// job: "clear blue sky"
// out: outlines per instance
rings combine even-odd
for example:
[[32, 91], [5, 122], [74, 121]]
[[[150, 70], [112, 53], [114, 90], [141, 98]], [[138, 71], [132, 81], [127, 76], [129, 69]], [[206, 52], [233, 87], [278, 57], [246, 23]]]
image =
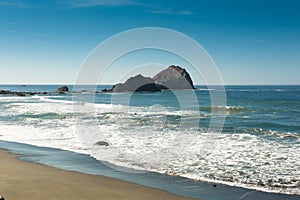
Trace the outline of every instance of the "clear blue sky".
[[[222, 1], [212, 0], [208, 1], [192, 0], [64, 0], [0, 0], [0, 67], [1, 73], [0, 84], [16, 83], [20, 84], [39, 83], [73, 83], [81, 63], [92, 49], [102, 41], [116, 33], [138, 27], [163, 27], [179, 31], [193, 38], [205, 48], [217, 65], [223, 77], [225, 84], [300, 84], [300, 1], [294, 0], [227, 0]], [[112, 83], [118, 81], [111, 78]]]

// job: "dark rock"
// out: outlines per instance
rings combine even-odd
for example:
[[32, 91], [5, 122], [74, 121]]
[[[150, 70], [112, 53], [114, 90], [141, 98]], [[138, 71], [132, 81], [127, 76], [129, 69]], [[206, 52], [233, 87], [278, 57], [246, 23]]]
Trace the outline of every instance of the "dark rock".
[[45, 92], [22, 92], [12, 91], [4, 90], [0, 90], [0, 95], [9, 95], [18, 96], [22, 96], [31, 95], [29, 96], [35, 95], [44, 94], [44, 95], [49, 93]]
[[22, 96], [26, 96], [26, 93], [24, 92], [15, 92], [14, 94], [17, 96], [24, 97]]
[[261, 186], [265, 186], [264, 182], [261, 180], [260, 179], [257, 183], [257, 185]]
[[104, 141], [99, 141], [97, 142], [93, 145], [102, 146], [109, 146], [109, 143]]
[[177, 66], [172, 65], [157, 74], [153, 78], [145, 77], [140, 74], [136, 76], [129, 78], [125, 83], [121, 83], [114, 85], [112, 89], [103, 89], [102, 92], [155, 92], [160, 91], [163, 89], [195, 89], [193, 82], [189, 74], [185, 69]]
[[178, 66], [171, 65], [166, 69], [160, 72], [153, 77], [153, 79], [160, 89], [195, 89], [193, 82], [189, 74], [185, 69]]
[[113, 89], [103, 89], [102, 92], [104, 92], [108, 93], [113, 92]]
[[110, 90], [106, 90], [106, 92], [156, 92], [161, 91], [154, 82], [154, 80], [153, 79], [149, 77], [145, 77], [140, 74], [137, 74], [139, 75], [130, 78], [124, 83], [123, 84], [121, 83], [114, 85], [112, 89]]
[[59, 87], [56, 91], [56, 93], [60, 94], [64, 94], [68, 92], [69, 92], [69, 88], [66, 86], [63, 86]]
[[0, 90], [0, 94], [4, 95], [11, 94], [11, 92], [6, 90]]

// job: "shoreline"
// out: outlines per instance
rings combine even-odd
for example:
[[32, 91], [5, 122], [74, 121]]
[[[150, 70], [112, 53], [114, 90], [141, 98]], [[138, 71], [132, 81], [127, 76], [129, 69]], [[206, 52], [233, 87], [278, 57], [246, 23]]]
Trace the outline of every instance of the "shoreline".
[[174, 195], [162, 190], [131, 183], [117, 179], [96, 175], [92, 175], [59, 169], [54, 167], [29, 162], [18, 159], [19, 155], [13, 154], [3, 149], [0, 149], [0, 159], [1, 163], [0, 168], [0, 194], [4, 196], [7, 200], [14, 199], [78, 199], [103, 199], [108, 200], [113, 199], [136, 200], [144, 199], [163, 200], [167, 199], [174, 200], [191, 200], [194, 198], [183, 197]]
[[[235, 186], [231, 186], [198, 181], [193, 181], [189, 179], [185, 178], [171, 176], [150, 172], [139, 174], [141, 173], [128, 173], [110, 168], [86, 154], [80, 154], [68, 151], [45, 147], [41, 147], [20, 143], [1, 141], [0, 139], [0, 151], [3, 151], [12, 156], [15, 161], [41, 166], [42, 168], [47, 167], [67, 172], [86, 175], [94, 177], [102, 177], [131, 184], [135, 186], [140, 186], [169, 194], [172, 196], [181, 197], [186, 197], [183, 199], [208, 199], [213, 200], [220, 199], [229, 200], [242, 198], [246, 200], [266, 199], [281, 200], [285, 199], [294, 200], [298, 199], [299, 195], [291, 195], [265, 192], [243, 188]], [[0, 173], [0, 194], [3, 194], [6, 198], [1, 185], [2, 178]], [[0, 161], [3, 162], [2, 156], [0, 154]], [[0, 166], [1, 173], [3, 171], [1, 167], [4, 166]], [[174, 198], [167, 198], [172, 200]], [[246, 194], [247, 198], [244, 198]]]

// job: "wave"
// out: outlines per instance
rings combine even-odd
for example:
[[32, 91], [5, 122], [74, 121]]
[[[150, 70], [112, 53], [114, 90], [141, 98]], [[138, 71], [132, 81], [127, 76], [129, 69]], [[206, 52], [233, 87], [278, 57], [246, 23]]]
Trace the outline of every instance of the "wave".
[[198, 90], [203, 91], [215, 91], [217, 89], [211, 89], [207, 88], [209, 89], [205, 88], [198, 88]]
[[[99, 160], [104, 160], [122, 166], [137, 169], [141, 169], [164, 173], [175, 176], [180, 176], [198, 180], [224, 183], [230, 185], [236, 185], [268, 191], [288, 193], [297, 193], [297, 187], [300, 181], [298, 172], [294, 170], [300, 167], [296, 164], [300, 157], [296, 155], [296, 148], [287, 148], [281, 144], [275, 144], [268, 142], [264, 146], [256, 140], [259, 138], [247, 134], [241, 135], [231, 135], [227, 137], [216, 135], [212, 138], [216, 141], [208, 155], [200, 154], [203, 146], [200, 142], [205, 142], [205, 138], [210, 135], [204, 133], [202, 138], [200, 135], [189, 140], [187, 135], [185, 135], [185, 140], [196, 142], [187, 149], [180, 145], [173, 148], [161, 148], [156, 144], [165, 144], [164, 138], [155, 138], [152, 142], [148, 141], [148, 146], [142, 141], [136, 141], [127, 145], [131, 148], [127, 149], [121, 141], [109, 140], [113, 146], [108, 148], [92, 150], [92, 155]], [[175, 140], [170, 144], [177, 144], [176, 136], [171, 134], [167, 137]], [[135, 149], [134, 145], [145, 145], [144, 148], [139, 147]], [[109, 152], [111, 156], [107, 157], [102, 156]], [[117, 151], [122, 152], [121, 156], [118, 155]], [[127, 143], [129, 138], [125, 135]], [[249, 149], [249, 146], [257, 147]], [[277, 161], [281, 165], [275, 165]], [[282, 169], [285, 170], [284, 174]]]
[[32, 119], [63, 119], [68, 117], [72, 117], [74, 115], [71, 113], [61, 114], [50, 112], [48, 113], [31, 114], [23, 114], [14, 116], [14, 118], [19, 119], [19, 120], [31, 118]]
[[200, 111], [213, 112], [211, 111], [217, 112], [222, 111], [228, 114], [239, 113], [247, 111], [247, 109], [245, 107], [241, 106], [207, 106], [205, 107], [199, 107]]
[[[241, 106], [225, 106], [225, 109], [228, 110], [245, 110], [245, 108]], [[221, 108], [223, 107], [218, 107]]]
[[[45, 102], [59, 103], [66, 104], [73, 104], [73, 102], [69, 100], [53, 99], [53, 96], [52, 98], [49, 96], [39, 96], [38, 99]], [[55, 98], [62, 98], [62, 96], [55, 96]]]
[[210, 107], [202, 107], [205, 109], [218, 109], [233, 110], [245, 110], [245, 108], [241, 106], [214, 106]]
[[40, 98], [36, 96], [27, 96], [23, 97], [7, 96], [0, 96], [0, 102], [4, 102], [19, 101], [23, 101], [21, 102], [28, 100], [30, 101], [35, 99], [37, 100]]
[[[300, 182], [299, 147], [300, 149], [299, 136], [295, 133], [285, 133], [270, 131], [262, 129], [247, 129], [238, 134], [205, 133], [205, 130], [193, 129], [191, 125], [181, 126], [180, 122], [190, 123], [199, 122], [199, 110], [177, 110], [171, 107], [164, 107], [157, 105], [146, 107], [88, 103], [72, 102], [67, 100], [53, 99], [53, 97], [37, 97], [26, 99], [22, 96], [23, 102], [19, 99], [11, 100], [6, 104], [0, 106], [6, 107], [3, 117], [12, 117], [12, 120], [0, 121], [0, 140], [19, 142], [40, 146], [59, 148], [82, 153], [87, 153], [99, 160], [125, 167], [152, 171], [199, 180], [222, 183], [285, 193], [299, 193], [297, 186]], [[247, 111], [243, 106], [226, 106], [215, 108], [230, 111]], [[292, 142], [284, 142], [280, 140], [266, 140], [265, 137], [278, 137], [291, 138]], [[110, 145], [106, 147], [93, 145], [99, 141], [107, 141]], [[211, 110], [211, 107], [200, 107], [200, 111], [206, 108]], [[24, 120], [15, 120], [20, 117]]]
[[300, 142], [300, 133], [292, 132], [282, 132], [278, 131], [270, 130], [259, 128], [254, 128], [252, 129], [245, 129], [241, 130], [241, 133], [245, 133], [250, 134], [257, 135], [270, 138], [277, 139], [282, 139], [283, 141], [292, 142], [292, 141], [296, 142]]

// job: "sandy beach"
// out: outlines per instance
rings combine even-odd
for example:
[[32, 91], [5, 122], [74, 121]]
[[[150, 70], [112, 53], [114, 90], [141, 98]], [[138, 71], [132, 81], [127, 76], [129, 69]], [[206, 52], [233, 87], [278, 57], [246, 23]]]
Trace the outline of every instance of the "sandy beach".
[[41, 200], [39, 199], [48, 200], [67, 200], [65, 199], [73, 200], [86, 199], [90, 200], [94, 199], [109, 200], [142, 200], [140, 199], [149, 200], [187, 200], [192, 198], [179, 197], [160, 190], [146, 187], [111, 178], [95, 175], [90, 175], [67, 171], [47, 166], [32, 163], [19, 160], [16, 155], [8, 153], [3, 150], [0, 150], [0, 159], [1, 163], [0, 168], [0, 194], [4, 196], [6, 200], [24, 199], [25, 200]]

